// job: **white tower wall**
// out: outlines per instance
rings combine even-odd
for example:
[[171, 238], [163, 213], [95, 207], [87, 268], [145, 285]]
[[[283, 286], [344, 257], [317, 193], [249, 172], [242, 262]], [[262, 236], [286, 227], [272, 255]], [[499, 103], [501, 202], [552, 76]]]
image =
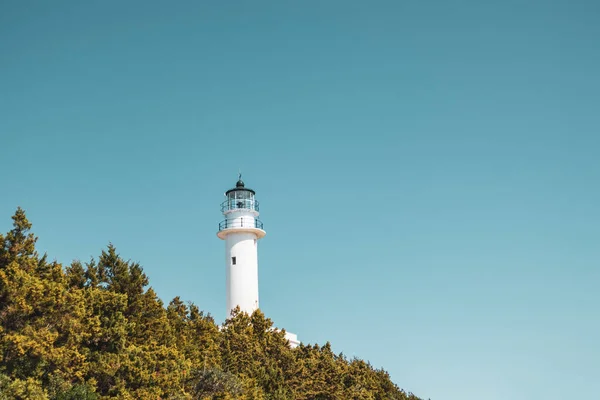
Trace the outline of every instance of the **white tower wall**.
[[230, 316], [233, 309], [239, 306], [241, 311], [251, 314], [259, 307], [258, 286], [258, 274], [257, 235], [249, 232], [232, 232], [227, 235], [225, 240], [226, 250], [226, 292], [227, 316]]

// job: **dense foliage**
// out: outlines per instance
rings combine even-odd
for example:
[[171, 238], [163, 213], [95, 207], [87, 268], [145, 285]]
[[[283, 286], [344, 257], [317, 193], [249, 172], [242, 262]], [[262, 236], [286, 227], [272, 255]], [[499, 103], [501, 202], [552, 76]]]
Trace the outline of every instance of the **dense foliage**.
[[418, 399], [401, 390], [391, 382], [388, 374], [359, 359], [350, 359], [333, 353], [329, 344], [290, 348], [282, 332], [272, 328], [272, 322], [259, 311], [250, 316], [239, 312], [219, 327], [210, 315], [204, 314], [198, 307], [175, 298], [165, 307], [152, 289], [139, 264], [122, 259], [111, 244], [98, 258], [85, 263], [75, 262], [65, 268], [35, 251], [36, 237], [29, 232], [31, 225], [22, 209], [18, 209], [13, 218], [13, 229], [0, 239], [0, 400], [25, 399], [89, 400], [98, 399], [278, 399]]

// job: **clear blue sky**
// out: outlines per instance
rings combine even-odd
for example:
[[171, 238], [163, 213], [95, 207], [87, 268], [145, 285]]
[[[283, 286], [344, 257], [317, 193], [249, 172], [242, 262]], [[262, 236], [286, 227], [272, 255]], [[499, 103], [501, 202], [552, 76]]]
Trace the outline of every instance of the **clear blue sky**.
[[267, 234], [259, 247], [261, 309], [279, 325], [298, 334], [307, 343], [332, 341], [335, 351], [358, 356], [388, 370], [401, 387], [432, 400], [561, 399], [570, 394], [597, 399], [600, 388], [600, 3], [596, 1], [210, 1], [4, 1], [0, 5], [0, 231], [7, 232], [16, 206], [25, 208], [39, 237], [39, 249], [63, 263], [98, 255], [110, 240], [124, 257], [139, 261], [165, 303], [178, 294], [223, 320], [225, 312], [224, 244], [216, 236], [223, 193], [235, 183], [240, 167], [248, 186], [256, 189]]

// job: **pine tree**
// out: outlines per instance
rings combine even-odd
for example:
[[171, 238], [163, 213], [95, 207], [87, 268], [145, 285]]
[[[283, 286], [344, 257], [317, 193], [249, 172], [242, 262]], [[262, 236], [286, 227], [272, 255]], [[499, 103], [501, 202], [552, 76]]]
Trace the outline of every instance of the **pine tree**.
[[194, 399], [285, 400], [299, 399], [418, 400], [416, 396], [398, 389], [384, 370], [375, 369], [367, 362], [334, 354], [330, 345], [303, 345], [291, 350], [284, 331], [276, 328], [259, 309], [251, 315], [237, 311], [219, 328], [210, 314], [205, 314], [194, 304], [186, 304], [177, 296], [166, 307], [153, 289], [139, 264], [122, 258], [111, 243], [98, 257], [84, 264], [76, 260], [65, 268], [59, 263], [37, 253], [35, 247], [36, 239], [23, 210], [19, 208], [13, 217], [13, 229], [0, 238], [0, 400], [18, 399], [47, 400], [153, 399], [190, 400]]

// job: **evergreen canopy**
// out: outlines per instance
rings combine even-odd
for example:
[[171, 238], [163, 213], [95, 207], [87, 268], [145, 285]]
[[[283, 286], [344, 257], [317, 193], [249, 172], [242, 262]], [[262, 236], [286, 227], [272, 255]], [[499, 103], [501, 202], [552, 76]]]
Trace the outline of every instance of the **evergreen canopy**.
[[36, 238], [30, 231], [31, 225], [20, 207], [13, 217], [13, 230], [0, 237], [0, 400], [26, 399], [31, 400], [167, 399], [176, 400], [192, 399], [347, 400], [419, 400], [416, 396], [398, 389], [384, 370], [375, 369], [367, 362], [334, 354], [330, 345], [303, 345], [291, 350], [282, 330], [273, 329], [273, 323], [258, 310], [251, 315], [237, 312], [220, 327], [194, 304], [186, 304], [178, 296], [165, 307], [151, 287], [140, 265], [121, 258], [112, 243], [96, 258], [84, 263], [76, 261], [65, 267], [38, 254], [35, 249]]

